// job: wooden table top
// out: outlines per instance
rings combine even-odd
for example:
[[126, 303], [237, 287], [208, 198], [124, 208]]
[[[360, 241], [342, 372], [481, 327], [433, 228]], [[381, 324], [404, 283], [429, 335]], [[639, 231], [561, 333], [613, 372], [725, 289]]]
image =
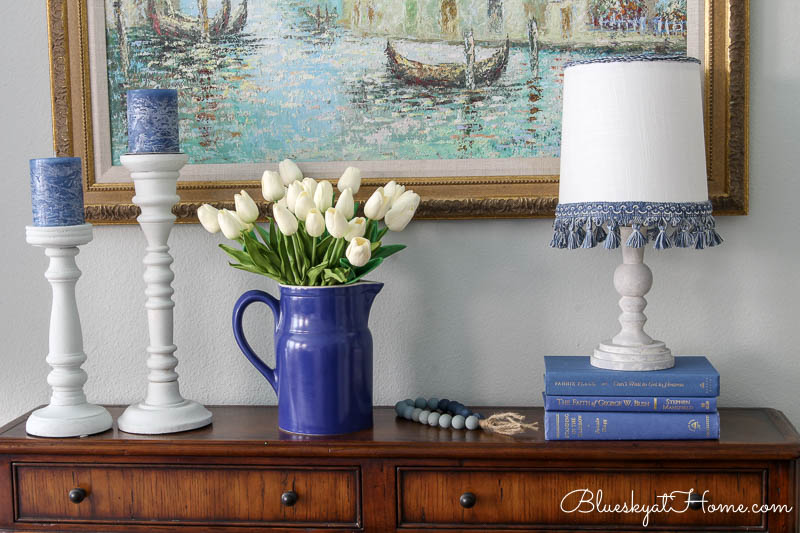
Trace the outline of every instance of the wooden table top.
[[[170, 456], [186, 454], [216, 456], [378, 456], [480, 458], [489, 453], [496, 457], [519, 458], [608, 458], [610, 453], [615, 458], [703, 458], [716, 459], [760, 456], [779, 459], [800, 458], [800, 435], [780, 411], [761, 408], [721, 408], [721, 439], [706, 441], [544, 441], [543, 408], [484, 407], [475, 409], [487, 416], [495, 412], [512, 411], [524, 414], [527, 422], [538, 421], [540, 430], [508, 436], [484, 432], [434, 428], [397, 418], [392, 407], [374, 408], [374, 429], [338, 436], [312, 437], [284, 433], [278, 429], [277, 408], [265, 406], [209, 406], [213, 414], [213, 424], [205, 428], [170, 435], [147, 436], [120, 432], [116, 427], [103, 433], [87, 437], [63, 439], [42, 438], [26, 435], [25, 428], [26, 414], [0, 429], [0, 454], [99, 453], [110, 455], [151, 455]], [[115, 420], [122, 412], [124, 407], [108, 407]]]

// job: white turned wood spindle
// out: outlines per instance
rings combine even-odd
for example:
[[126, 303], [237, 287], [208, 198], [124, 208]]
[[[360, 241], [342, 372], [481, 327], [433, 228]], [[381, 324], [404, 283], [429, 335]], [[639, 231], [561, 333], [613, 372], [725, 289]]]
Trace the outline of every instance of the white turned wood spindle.
[[621, 328], [618, 334], [611, 339], [600, 343], [591, 359], [591, 364], [596, 367], [615, 370], [638, 371], [667, 369], [674, 366], [674, 359], [669, 348], [662, 341], [655, 340], [644, 331], [644, 325], [647, 320], [644, 310], [648, 302], [644, 297], [652, 287], [653, 279], [652, 270], [643, 262], [645, 247], [633, 248], [624, 244], [632, 232], [632, 227], [620, 227], [623, 261], [614, 272], [614, 286], [620, 295], [619, 306], [622, 311], [619, 317]]
[[27, 241], [32, 245], [45, 248], [45, 253], [49, 258], [49, 266], [44, 275], [52, 287], [52, 301], [49, 334], [49, 350], [46, 360], [52, 369], [47, 378], [52, 391], [49, 405], [32, 413], [27, 421], [26, 430], [29, 434], [46, 437], [72, 437], [104, 432], [112, 427], [112, 419], [107, 410], [102, 407], [88, 403], [83, 388], [88, 378], [87, 373], [80, 367], [87, 359], [83, 345], [82, 332], [76, 298], [75, 288], [81, 273], [77, 266], [75, 258], [79, 252], [78, 245], [86, 244], [92, 240], [92, 226], [88, 224], [74, 226], [55, 226], [51, 227], [29, 226], [26, 231]]
[[177, 348], [173, 341], [174, 309], [172, 282], [175, 276], [170, 267], [173, 259], [169, 252], [168, 239], [176, 218], [170, 209], [180, 200], [176, 192], [179, 172], [187, 160], [186, 154], [128, 154], [121, 157], [122, 164], [130, 171], [135, 187], [133, 202], [141, 208], [141, 213], [137, 220], [147, 239], [144, 278], [150, 343], [147, 348], [148, 386], [145, 400], [128, 408], [118, 420], [120, 430], [132, 433], [151, 434], [171, 433], [199, 428], [211, 423], [211, 413], [198, 403], [183, 398], [180, 393], [176, 368], [178, 361], [174, 354]]

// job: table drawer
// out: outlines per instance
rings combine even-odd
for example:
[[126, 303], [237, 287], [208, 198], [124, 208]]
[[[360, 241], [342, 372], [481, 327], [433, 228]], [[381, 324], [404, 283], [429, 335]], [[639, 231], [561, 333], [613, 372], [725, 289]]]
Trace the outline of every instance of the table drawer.
[[[359, 527], [361, 522], [359, 469], [355, 467], [261, 467], [248, 466], [80, 465], [18, 463], [14, 466], [15, 514], [17, 522], [27, 522], [140, 523], [213, 523], [219, 525], [305, 525], [319, 527]], [[70, 491], [76, 488], [84, 489], [87, 495], [79, 504], [70, 500]], [[297, 498], [292, 504], [292, 496], [291, 491]]]
[[[672, 512], [652, 512], [649, 516], [648, 530], [668, 525], [671, 530], [713, 526], [720, 527], [742, 526], [752, 530], [765, 530], [766, 522], [764, 513], [749, 511], [753, 504], [763, 504], [766, 496], [766, 472], [761, 470], [730, 471], [722, 470], [637, 470], [445, 469], [400, 467], [398, 471], [398, 519], [400, 527], [451, 527], [466, 528], [548, 526], [569, 525], [570, 529], [609, 527], [618, 529], [626, 525], [641, 528], [646, 512], [624, 512], [623, 504], [649, 506], [664, 503], [658, 495], [674, 493], [675, 497], [671, 504]], [[744, 504], [749, 512], [711, 512], [687, 508], [687, 492], [702, 493], [711, 504]], [[617, 503], [620, 507], [616, 513], [612, 510]]]

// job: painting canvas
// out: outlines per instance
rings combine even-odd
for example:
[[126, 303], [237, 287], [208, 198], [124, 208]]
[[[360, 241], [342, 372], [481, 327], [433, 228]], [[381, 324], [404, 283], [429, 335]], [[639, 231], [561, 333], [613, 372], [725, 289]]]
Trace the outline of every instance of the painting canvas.
[[105, 0], [105, 53], [112, 165], [126, 149], [125, 93], [130, 88], [170, 87], [180, 89], [181, 145], [194, 165], [272, 162], [288, 157], [301, 162], [371, 161], [370, 169], [426, 169], [418, 163], [437, 161], [436, 176], [450, 164], [458, 176], [471, 160], [496, 161], [501, 173], [522, 174], [543, 160], [545, 171], [559, 155], [561, 88], [564, 65], [570, 61], [617, 54], [687, 54], [687, 0]]

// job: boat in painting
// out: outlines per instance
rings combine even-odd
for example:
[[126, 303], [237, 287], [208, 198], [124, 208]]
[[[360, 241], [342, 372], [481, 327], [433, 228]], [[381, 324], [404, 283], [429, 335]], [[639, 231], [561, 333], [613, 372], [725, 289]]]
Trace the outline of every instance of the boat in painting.
[[224, 28], [223, 33], [226, 35], [237, 34], [242, 31], [247, 21], [248, 13], [248, 9], [247, 0], [241, 0], [241, 2], [233, 12], [230, 18], [228, 25]]
[[[468, 63], [446, 63], [432, 64], [411, 60], [399, 53], [391, 41], [387, 41], [386, 53], [388, 60], [388, 68], [395, 77], [408, 84], [414, 85], [448, 87], [461, 87], [472, 88], [479, 85], [489, 85], [498, 80], [505, 70], [508, 62], [510, 44], [508, 38], [502, 46], [494, 51], [491, 56], [483, 60], [473, 62], [471, 76]], [[468, 50], [467, 57], [474, 57], [474, 49], [471, 55]]]
[[148, 0], [147, 9], [147, 15], [150, 20], [153, 30], [160, 35], [193, 40], [198, 40], [204, 38], [217, 38], [241, 32], [246, 23], [248, 14], [247, 7], [247, 0], [242, 0], [233, 13], [230, 0], [223, 0], [220, 10], [210, 19], [201, 16], [193, 17], [187, 15], [174, 8], [171, 3], [160, 0]]

